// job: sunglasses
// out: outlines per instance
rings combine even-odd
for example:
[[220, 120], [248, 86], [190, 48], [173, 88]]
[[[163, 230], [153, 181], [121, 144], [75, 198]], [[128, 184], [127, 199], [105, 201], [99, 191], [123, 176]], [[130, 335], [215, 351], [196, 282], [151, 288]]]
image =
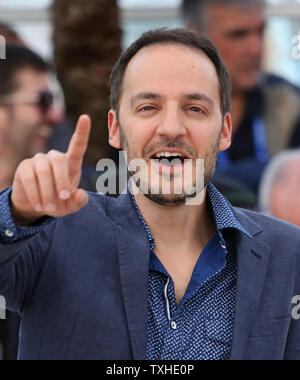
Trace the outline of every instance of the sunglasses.
[[54, 103], [54, 98], [53, 94], [49, 91], [41, 91], [41, 92], [35, 95], [22, 96], [16, 97], [7, 97], [4, 101], [0, 102], [0, 104], [5, 105], [30, 104], [33, 104], [38, 106], [40, 110], [43, 114], [47, 113], [50, 110]]

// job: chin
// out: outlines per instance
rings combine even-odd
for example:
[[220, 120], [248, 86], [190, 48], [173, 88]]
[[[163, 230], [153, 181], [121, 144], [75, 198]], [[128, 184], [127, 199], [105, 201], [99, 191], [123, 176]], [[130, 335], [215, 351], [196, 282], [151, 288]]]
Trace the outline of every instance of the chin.
[[169, 195], [155, 194], [150, 194], [145, 194], [145, 196], [150, 200], [157, 204], [167, 207], [178, 207], [183, 205], [186, 203], [187, 197], [184, 195]]
[[144, 194], [147, 198], [156, 203], [168, 207], [178, 207], [183, 205], [187, 205], [191, 201], [196, 200], [199, 195], [203, 195], [203, 191], [207, 184], [203, 183], [197, 185], [189, 186], [182, 188], [182, 186], [174, 185], [171, 185], [172, 191], [166, 192], [164, 193], [161, 188], [160, 191], [156, 191], [152, 188], [148, 186], [148, 191], [144, 192]]
[[34, 143], [32, 145], [31, 152], [31, 156], [33, 156], [39, 153], [46, 153], [47, 149], [47, 141], [45, 138], [41, 137], [38, 137], [34, 139]]

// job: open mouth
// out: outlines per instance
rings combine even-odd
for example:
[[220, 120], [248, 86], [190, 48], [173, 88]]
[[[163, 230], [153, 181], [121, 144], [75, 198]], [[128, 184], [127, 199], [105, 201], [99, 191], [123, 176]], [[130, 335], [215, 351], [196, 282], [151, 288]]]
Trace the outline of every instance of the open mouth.
[[182, 167], [187, 159], [190, 159], [185, 154], [177, 152], [172, 153], [170, 152], [160, 152], [155, 154], [150, 158], [155, 162], [153, 163], [157, 164], [162, 167]]
[[38, 132], [37, 135], [39, 137], [45, 138], [49, 138], [52, 134], [53, 132], [53, 128], [49, 126], [45, 125], [40, 127]]

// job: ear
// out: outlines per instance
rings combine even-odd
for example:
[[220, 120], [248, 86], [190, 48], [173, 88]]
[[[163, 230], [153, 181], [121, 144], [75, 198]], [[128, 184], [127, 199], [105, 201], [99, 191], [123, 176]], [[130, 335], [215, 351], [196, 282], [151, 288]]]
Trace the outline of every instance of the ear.
[[[9, 113], [7, 112], [7, 108], [0, 106], [0, 145], [2, 145], [4, 142], [4, 136], [8, 133], [11, 128], [9, 128], [10, 121], [9, 118]], [[0, 153], [1, 151], [1, 147], [0, 148]]]
[[109, 139], [109, 143], [113, 148], [117, 149], [121, 149], [121, 144], [119, 130], [119, 125], [117, 115], [115, 110], [110, 110], [108, 116]]
[[227, 113], [224, 118], [224, 121], [221, 136], [219, 148], [219, 151], [225, 151], [230, 148], [232, 141], [232, 119], [230, 113]]

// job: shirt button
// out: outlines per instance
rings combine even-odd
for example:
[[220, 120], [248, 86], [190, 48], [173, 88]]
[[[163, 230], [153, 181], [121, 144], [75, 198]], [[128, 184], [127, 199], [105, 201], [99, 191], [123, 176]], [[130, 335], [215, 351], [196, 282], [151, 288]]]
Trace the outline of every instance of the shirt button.
[[220, 244], [223, 249], [226, 249], [226, 245], [224, 245], [221, 241]]
[[171, 324], [172, 329], [175, 330], [177, 329], [177, 325], [176, 322], [172, 321]]
[[14, 234], [11, 230], [7, 229], [5, 232], [5, 234], [8, 238], [12, 238], [14, 235]]

